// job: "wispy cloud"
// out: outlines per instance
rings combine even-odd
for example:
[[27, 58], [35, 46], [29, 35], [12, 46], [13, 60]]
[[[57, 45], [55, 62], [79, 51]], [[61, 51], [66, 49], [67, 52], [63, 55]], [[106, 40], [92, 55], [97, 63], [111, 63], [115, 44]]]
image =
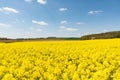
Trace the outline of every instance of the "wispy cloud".
[[96, 10], [94, 11], [92, 10], [87, 13], [91, 15], [95, 14], [99, 14], [103, 12], [102, 10]]
[[33, 31], [42, 32], [44, 30], [40, 29], [36, 29], [33, 27], [28, 28]]
[[47, 26], [49, 24], [44, 21], [40, 21], [32, 20], [32, 23], [39, 24], [37, 25], [43, 26]]
[[79, 29], [73, 28], [66, 28], [67, 31], [77, 31]]
[[67, 27], [63, 26], [58, 27], [61, 29], [65, 29]]
[[65, 20], [60, 22], [62, 24], [66, 24], [68, 22]]
[[108, 30], [106, 29], [104, 29], [103, 32], [108, 32]]
[[0, 12], [9, 13], [19, 13], [19, 11], [13, 8], [7, 7], [2, 7], [1, 9], [0, 7]]
[[31, 3], [33, 1], [31, 0], [23, 0], [26, 2]]
[[0, 27], [11, 27], [11, 25], [3, 23], [0, 23]]
[[42, 4], [46, 4], [47, 2], [47, 0], [37, 0], [38, 3]]
[[77, 28], [73, 28], [62, 26], [58, 27], [60, 28], [60, 31], [72, 31], [70, 32], [78, 31], [78, 29]]
[[69, 9], [65, 8], [60, 8], [59, 11], [64, 12], [62, 11], [67, 11]]
[[86, 23], [80, 22], [75, 23], [78, 25], [84, 24]]

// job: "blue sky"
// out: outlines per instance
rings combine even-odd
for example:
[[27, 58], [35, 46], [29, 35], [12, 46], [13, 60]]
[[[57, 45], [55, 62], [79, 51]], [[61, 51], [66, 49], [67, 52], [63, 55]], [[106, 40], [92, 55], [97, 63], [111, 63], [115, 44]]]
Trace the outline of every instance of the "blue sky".
[[0, 0], [0, 37], [17, 38], [27, 38], [46, 37], [52, 36], [61, 37], [79, 37], [83, 35], [95, 33], [99, 33], [103, 32], [120, 30], [120, 0]]

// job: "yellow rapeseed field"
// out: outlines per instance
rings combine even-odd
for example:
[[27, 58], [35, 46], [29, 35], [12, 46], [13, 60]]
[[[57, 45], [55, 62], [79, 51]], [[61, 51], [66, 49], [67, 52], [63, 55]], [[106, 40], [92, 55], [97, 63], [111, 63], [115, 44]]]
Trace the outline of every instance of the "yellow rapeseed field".
[[106, 40], [97, 40], [77, 41], [55, 41], [29, 42], [25, 42], [5, 43], [0, 43], [0, 80], [120, 80], [120, 39], [108, 39]]

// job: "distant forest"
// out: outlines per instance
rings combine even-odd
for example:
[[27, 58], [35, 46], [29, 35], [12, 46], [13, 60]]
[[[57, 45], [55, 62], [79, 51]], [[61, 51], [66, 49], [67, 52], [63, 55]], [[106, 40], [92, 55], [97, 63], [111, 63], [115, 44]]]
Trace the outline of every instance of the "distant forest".
[[68, 38], [64, 37], [58, 38], [60, 37], [55, 37], [41, 38], [24, 38], [12, 39], [4, 38], [0, 38], [0, 41], [7, 42], [18, 41], [22, 41], [35, 40], [89, 40], [93, 39], [91, 40], [96, 39], [109, 39], [116, 38], [120, 38], [120, 31], [111, 31], [113, 32], [108, 32], [96, 34], [85, 35], [81, 37], [70, 37]]
[[116, 38], [120, 38], [120, 31], [111, 31], [113, 32], [108, 32], [96, 34], [85, 35], [85, 36], [80, 37], [81, 40], [85, 40], [96, 39], [107, 39]]

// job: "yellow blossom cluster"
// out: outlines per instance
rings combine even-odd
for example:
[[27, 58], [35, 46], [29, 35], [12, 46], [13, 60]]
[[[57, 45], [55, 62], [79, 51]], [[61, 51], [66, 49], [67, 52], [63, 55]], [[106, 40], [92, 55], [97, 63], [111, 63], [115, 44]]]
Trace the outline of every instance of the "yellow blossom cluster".
[[77, 41], [47, 41], [25, 42], [5, 43], [0, 43], [0, 80], [120, 80], [120, 39], [110, 39], [104, 40], [97, 40]]

